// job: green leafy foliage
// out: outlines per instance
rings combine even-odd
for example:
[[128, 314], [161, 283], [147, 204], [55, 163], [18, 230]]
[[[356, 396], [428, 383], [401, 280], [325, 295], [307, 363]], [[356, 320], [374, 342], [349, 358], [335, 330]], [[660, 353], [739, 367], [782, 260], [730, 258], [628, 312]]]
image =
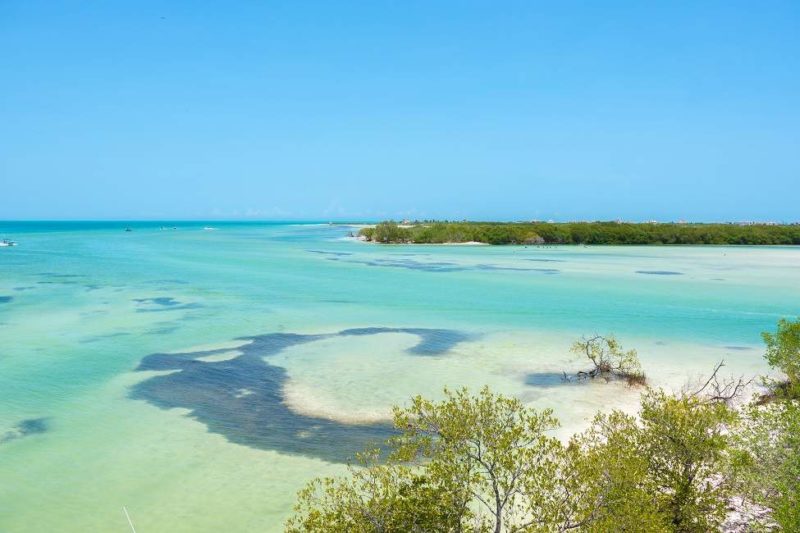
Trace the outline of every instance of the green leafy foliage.
[[[473, 397], [467, 390], [447, 391], [439, 403], [415, 396], [408, 408], [395, 408], [394, 421], [399, 434], [389, 442], [388, 460], [380, 461], [377, 451], [365, 456], [360, 468], [352, 468], [347, 478], [313, 480], [299, 495], [295, 515], [286, 526], [289, 532], [526, 532], [576, 531], [587, 532], [667, 532], [696, 533], [720, 530], [733, 493], [772, 509], [769, 520], [785, 531], [800, 531], [800, 401], [783, 394], [750, 404], [739, 414], [716, 394], [700, 394], [717, 376], [721, 363], [701, 391], [676, 395], [648, 388], [641, 396], [639, 413], [635, 416], [617, 410], [597, 415], [587, 430], [573, 437], [566, 447], [548, 433], [559, 426], [551, 411], [527, 409], [519, 400], [491, 393], [486, 387]], [[625, 352], [614, 339], [597, 337], [576, 343], [576, 348], [606, 372], [641, 372], [634, 350]], [[798, 322], [780, 321], [776, 334], [764, 334], [768, 361], [786, 374], [791, 384], [797, 377]]]
[[618, 411], [607, 414], [598, 414], [589, 429], [571, 439], [568, 449], [568, 467], [573, 474], [571, 492], [576, 495], [572, 501], [576, 522], [582, 524], [581, 530], [593, 531], [670, 532], [669, 521], [660, 508], [655, 484], [648, 474], [649, 464], [648, 458], [642, 453], [644, 445], [643, 433], [635, 417]]
[[630, 385], [640, 385], [646, 382], [636, 350], [624, 350], [619, 342], [613, 335], [607, 336], [596, 335], [575, 342], [571, 349], [572, 353], [579, 357], [588, 359], [592, 365], [591, 370], [579, 372], [578, 376], [582, 378], [602, 378], [608, 380], [614, 378], [626, 379]]
[[762, 335], [766, 345], [766, 351], [765, 358], [771, 367], [784, 373], [786, 377], [786, 383], [771, 383], [776, 394], [782, 395], [792, 398], [800, 399], [800, 319], [793, 321], [781, 319], [778, 324], [776, 333], [764, 332]]
[[457, 531], [461, 523], [467, 521], [472, 514], [465, 506], [466, 500], [455, 486], [448, 486], [410, 467], [392, 463], [382, 464], [378, 462], [378, 452], [374, 451], [360, 457], [360, 467], [350, 467], [349, 477], [316, 479], [310, 483], [299, 493], [294, 515], [288, 522], [285, 529], [288, 533], [310, 532], [317, 533], [338, 533], [343, 531], [362, 533], [381, 531], [434, 532]]
[[493, 244], [602, 244], [625, 245], [667, 244], [774, 245], [800, 245], [800, 225], [678, 224], [674, 223], [660, 224], [638, 223], [595, 222], [546, 223], [542, 222], [518, 223], [474, 222], [417, 222], [407, 227], [399, 227], [395, 222], [383, 222], [374, 227], [361, 229], [360, 234], [369, 240], [381, 243], [456, 243], [472, 241]]
[[558, 493], [554, 489], [558, 482], [558, 475], [563, 449], [559, 441], [545, 433], [559, 426], [550, 410], [539, 412], [525, 408], [519, 400], [495, 395], [485, 388], [476, 396], [470, 396], [466, 388], [452, 393], [445, 390], [446, 400], [436, 403], [417, 396], [408, 409], [395, 409], [395, 425], [404, 433], [394, 441], [396, 459], [406, 461], [421, 459], [429, 475], [469, 495], [471, 504], [481, 511], [479, 515], [479, 528], [495, 532], [530, 530], [537, 527], [555, 527], [560, 518]]
[[705, 401], [693, 395], [672, 396], [660, 391], [650, 390], [642, 396], [640, 416], [643, 431], [641, 451], [648, 459], [648, 475], [656, 487], [661, 511], [667, 515], [674, 530], [684, 532], [704, 532], [718, 528], [724, 517], [728, 488], [723, 479], [713, 480], [724, 468], [730, 437], [729, 429], [736, 423], [737, 414], [723, 403]]
[[402, 227], [393, 222], [387, 222], [376, 225], [374, 228], [366, 228], [362, 230], [361, 234], [367, 236], [370, 241], [387, 244], [392, 243], [403, 243], [412, 242], [412, 235], [410, 229]]
[[352, 469], [350, 478], [316, 480], [300, 493], [296, 511], [286, 531], [479, 531], [483, 532], [598, 531], [696, 532], [713, 530], [720, 524], [725, 510], [727, 484], [711, 481], [721, 470], [729, 439], [724, 429], [734, 423], [736, 417], [724, 404], [705, 402], [693, 396], [677, 397], [649, 389], [643, 396], [639, 418], [616, 411], [596, 417], [588, 431], [573, 438], [567, 448], [547, 433], [559, 425], [549, 410], [539, 412], [525, 407], [519, 400], [496, 395], [485, 388], [473, 397], [465, 389], [446, 393], [441, 403], [415, 397], [408, 408], [395, 408], [395, 425], [401, 433], [391, 441], [389, 458], [383, 465], [373, 461], [361, 469]]
[[735, 435], [735, 451], [731, 463], [733, 472], [731, 478], [735, 481], [737, 491], [754, 501], [773, 509], [772, 519], [785, 531], [800, 531], [800, 402], [785, 400], [751, 405], [747, 408], [741, 428]]
[[649, 390], [643, 394], [638, 418], [618, 411], [597, 415], [589, 430], [573, 438], [569, 446], [571, 466], [576, 470], [584, 495], [579, 512], [588, 531], [649, 531], [702, 532], [716, 530], [724, 517], [728, 489], [719, 474], [724, 468], [729, 437], [727, 431], [735, 421], [735, 414], [723, 404], [705, 402], [695, 396], [673, 396], [659, 390]]

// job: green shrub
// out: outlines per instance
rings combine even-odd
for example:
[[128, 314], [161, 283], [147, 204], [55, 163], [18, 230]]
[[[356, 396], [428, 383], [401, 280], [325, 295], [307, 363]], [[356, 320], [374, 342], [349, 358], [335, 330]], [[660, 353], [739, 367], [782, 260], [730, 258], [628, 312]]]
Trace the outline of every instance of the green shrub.
[[596, 335], [591, 337], [586, 337], [572, 345], [571, 351], [579, 357], [588, 359], [592, 366], [590, 370], [579, 372], [577, 377], [590, 379], [601, 378], [608, 380], [614, 378], [624, 379], [631, 385], [644, 385], [646, 381], [636, 350], [625, 351], [613, 335], [607, 336]]
[[785, 531], [800, 531], [800, 403], [794, 399], [750, 405], [746, 411], [741, 429], [735, 435], [736, 451], [732, 460], [732, 468], [737, 490], [748, 498], [773, 510], [772, 519]]
[[782, 319], [778, 323], [777, 330], [774, 334], [765, 331], [762, 335], [766, 346], [765, 358], [771, 367], [780, 371], [786, 376], [786, 381], [782, 383], [778, 382], [770, 382], [775, 392], [791, 398], [800, 399], [800, 319], [793, 321]]

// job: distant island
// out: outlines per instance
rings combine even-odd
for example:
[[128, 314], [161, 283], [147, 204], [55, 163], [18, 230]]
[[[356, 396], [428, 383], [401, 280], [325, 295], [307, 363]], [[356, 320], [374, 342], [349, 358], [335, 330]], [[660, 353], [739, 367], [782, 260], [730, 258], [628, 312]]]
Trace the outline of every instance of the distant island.
[[557, 244], [614, 245], [800, 245], [800, 224], [672, 223], [582, 222], [460, 222], [434, 221], [397, 223], [393, 221], [386, 221], [373, 226], [362, 228], [359, 232], [359, 239], [386, 244], [424, 244], [479, 243], [495, 245], [534, 245]]

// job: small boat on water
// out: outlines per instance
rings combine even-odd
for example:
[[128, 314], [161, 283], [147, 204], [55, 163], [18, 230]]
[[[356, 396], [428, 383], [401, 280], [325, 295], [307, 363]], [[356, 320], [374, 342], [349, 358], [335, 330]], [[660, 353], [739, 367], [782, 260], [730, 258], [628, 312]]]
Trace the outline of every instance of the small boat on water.
[[134, 231], [130, 228], [128, 227], [123, 231], [127, 232], [131, 232]]
[[9, 247], [16, 246], [17, 242], [11, 240], [5, 239], [1, 240], [0, 241], [0, 247]]

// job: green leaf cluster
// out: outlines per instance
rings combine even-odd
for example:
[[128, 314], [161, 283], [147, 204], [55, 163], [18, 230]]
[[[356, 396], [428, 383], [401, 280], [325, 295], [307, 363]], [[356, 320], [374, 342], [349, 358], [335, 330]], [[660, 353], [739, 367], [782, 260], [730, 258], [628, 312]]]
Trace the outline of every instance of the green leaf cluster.
[[793, 321], [783, 319], [778, 322], [777, 332], [762, 334], [767, 347], [765, 357], [772, 368], [781, 372], [786, 376], [785, 381], [770, 379], [765, 381], [772, 389], [771, 393], [750, 404], [745, 410], [741, 426], [734, 436], [736, 444], [731, 467], [738, 492], [746, 495], [752, 500], [773, 510], [772, 519], [783, 531], [800, 531], [800, 319]]
[[785, 382], [771, 382], [776, 393], [791, 398], [800, 399], [800, 319], [793, 321], [781, 319], [778, 324], [776, 333], [766, 332], [762, 334], [765, 343], [767, 347], [765, 357], [771, 367], [783, 373], [787, 377]]
[[732, 475], [737, 492], [760, 504], [773, 510], [772, 519], [785, 531], [800, 531], [800, 401], [783, 399], [761, 404], [751, 404], [745, 412], [741, 426], [735, 435], [735, 452], [731, 461]]
[[368, 239], [375, 242], [387, 244], [392, 243], [406, 243], [413, 242], [412, 234], [409, 228], [402, 227], [394, 222], [387, 222], [376, 225], [374, 228], [366, 228], [362, 230], [361, 235], [368, 235]]
[[296, 513], [286, 530], [291, 532], [374, 531], [477, 531], [483, 532], [616, 531], [706, 531], [719, 525], [725, 512], [726, 485], [711, 483], [712, 474], [720, 471], [728, 438], [723, 428], [735, 418], [724, 404], [708, 403], [694, 397], [676, 397], [652, 389], [644, 394], [639, 418], [616, 411], [596, 417], [591, 427], [565, 445], [549, 434], [559, 424], [549, 410], [538, 411], [525, 407], [519, 400], [494, 394], [485, 388], [473, 397], [466, 389], [445, 393], [445, 399], [438, 403], [416, 396], [408, 408], [395, 408], [395, 424], [400, 434], [391, 441], [389, 460], [353, 470], [350, 478], [317, 480], [300, 493]]
[[429, 475], [467, 495], [471, 509], [475, 509], [475, 523], [481, 531], [515, 531], [532, 530], [540, 525], [560, 522], [558, 494], [555, 490], [563, 451], [559, 441], [546, 433], [558, 427], [558, 423], [550, 410], [538, 411], [528, 409], [517, 399], [493, 394], [485, 387], [477, 396], [471, 396], [465, 388], [455, 392], [445, 391], [446, 400], [436, 403], [418, 396], [407, 409], [395, 409], [395, 425], [403, 433], [393, 441], [394, 458], [403, 461], [419, 461]]
[[377, 450], [359, 456], [359, 467], [350, 467], [350, 475], [346, 477], [317, 479], [308, 484], [299, 494], [294, 516], [286, 524], [286, 532], [342, 532], [364, 533], [381, 531], [434, 532], [446, 532], [457, 531], [460, 526], [470, 515], [463, 498], [450, 487], [410, 467], [393, 463], [379, 464]]

